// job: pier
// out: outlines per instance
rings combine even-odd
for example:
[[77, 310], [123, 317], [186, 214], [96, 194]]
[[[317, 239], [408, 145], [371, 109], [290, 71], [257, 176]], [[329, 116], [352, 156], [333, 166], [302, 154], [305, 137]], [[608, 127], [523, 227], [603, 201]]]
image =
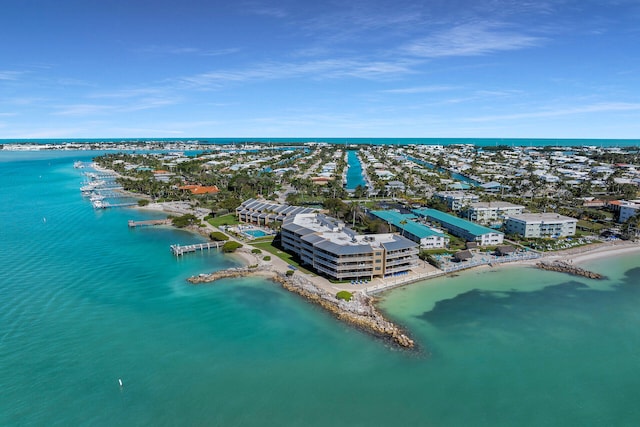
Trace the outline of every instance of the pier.
[[169, 225], [172, 223], [171, 219], [161, 219], [157, 220], [151, 220], [139, 221], [129, 220], [128, 223], [128, 227], [131, 228], [145, 227], [150, 226]]
[[92, 202], [94, 209], [105, 209], [109, 208], [126, 207], [135, 206], [138, 204], [135, 202], [113, 203], [107, 202], [100, 200], [96, 200]]
[[177, 244], [170, 246], [172, 253], [176, 256], [181, 256], [186, 253], [196, 252], [197, 251], [208, 250], [212, 248], [218, 249], [224, 242], [209, 242], [205, 243], [195, 244], [184, 246]]

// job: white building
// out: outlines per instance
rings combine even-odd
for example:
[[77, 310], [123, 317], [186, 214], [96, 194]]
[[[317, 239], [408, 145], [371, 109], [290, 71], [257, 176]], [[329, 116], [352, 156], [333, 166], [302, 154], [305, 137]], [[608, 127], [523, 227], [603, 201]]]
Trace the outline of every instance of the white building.
[[577, 222], [577, 219], [553, 213], [540, 213], [536, 214], [523, 214], [510, 216], [506, 219], [505, 230], [507, 234], [517, 234], [527, 238], [554, 237], [562, 237], [575, 235]]
[[466, 205], [473, 203], [477, 203], [480, 197], [474, 194], [462, 191], [444, 191], [435, 193], [433, 196], [439, 199], [446, 203], [449, 208], [454, 211], [459, 211]]
[[503, 243], [504, 235], [503, 233], [460, 218], [434, 209], [415, 209], [413, 213], [426, 219], [431, 222], [439, 223], [443, 228], [447, 229], [449, 233], [464, 239], [468, 242], [476, 242], [479, 246], [498, 245]]
[[507, 202], [499, 201], [495, 201], [491, 202], [479, 202], [471, 203], [468, 208], [462, 214], [463, 217], [471, 221], [483, 224], [492, 224], [504, 222], [505, 217], [522, 214], [524, 210], [524, 206], [512, 204]]

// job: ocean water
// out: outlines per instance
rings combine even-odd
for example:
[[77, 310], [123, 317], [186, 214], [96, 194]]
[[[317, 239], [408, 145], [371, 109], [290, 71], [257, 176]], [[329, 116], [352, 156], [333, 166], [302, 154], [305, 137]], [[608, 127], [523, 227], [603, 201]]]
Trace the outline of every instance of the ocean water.
[[165, 227], [129, 230], [126, 220], [158, 217], [132, 209], [93, 210], [80, 194], [81, 171], [72, 167], [74, 160], [88, 160], [93, 153], [0, 153], [0, 426], [81, 425], [100, 426], [181, 425], [262, 426], [367, 426], [408, 425], [431, 426], [634, 426], [640, 424], [640, 374], [640, 260], [635, 255], [589, 263], [588, 268], [607, 274], [608, 280], [592, 281], [535, 269], [508, 267], [476, 270], [398, 289], [382, 296], [380, 306], [420, 342], [420, 352], [402, 352], [337, 321], [318, 308], [262, 279], [232, 279], [205, 286], [191, 286], [183, 280], [190, 275], [236, 265], [236, 259], [213, 252], [174, 258], [169, 251], [169, 244], [197, 242], [199, 237]]

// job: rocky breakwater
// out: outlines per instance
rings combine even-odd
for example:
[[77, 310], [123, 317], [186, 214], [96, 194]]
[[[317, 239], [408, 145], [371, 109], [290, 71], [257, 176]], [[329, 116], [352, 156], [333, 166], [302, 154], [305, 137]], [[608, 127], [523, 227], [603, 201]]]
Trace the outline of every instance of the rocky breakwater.
[[188, 278], [187, 281], [193, 284], [209, 283], [220, 279], [229, 278], [235, 278], [258, 274], [262, 272], [269, 272], [269, 268], [266, 266], [257, 266], [255, 267], [243, 267], [226, 269], [207, 274], [201, 274]]
[[537, 267], [542, 269], [566, 273], [578, 276], [581, 276], [593, 279], [602, 279], [603, 277], [601, 274], [589, 271], [566, 262], [562, 261], [555, 261], [551, 262], [547, 261], [543, 261], [536, 264]]
[[414, 341], [409, 337], [397, 326], [383, 317], [374, 306], [372, 298], [360, 292], [356, 292], [350, 301], [340, 300], [333, 295], [324, 290], [319, 288], [309, 281], [301, 277], [288, 277], [282, 274], [276, 274], [273, 279], [289, 291], [293, 292], [322, 307], [341, 320], [353, 325], [371, 334], [387, 339], [393, 344], [403, 348], [412, 349], [415, 345]]

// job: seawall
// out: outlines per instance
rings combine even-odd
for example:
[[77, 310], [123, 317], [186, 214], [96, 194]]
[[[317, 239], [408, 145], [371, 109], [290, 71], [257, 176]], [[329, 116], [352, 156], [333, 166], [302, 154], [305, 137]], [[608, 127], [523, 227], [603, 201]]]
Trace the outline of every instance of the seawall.
[[360, 292], [354, 293], [351, 301], [338, 300], [336, 297], [317, 287], [310, 282], [300, 277], [287, 277], [277, 273], [272, 280], [281, 284], [283, 288], [295, 293], [331, 312], [337, 318], [376, 336], [387, 339], [394, 344], [403, 348], [414, 348], [416, 343], [396, 325], [384, 318], [374, 305], [372, 298]]

